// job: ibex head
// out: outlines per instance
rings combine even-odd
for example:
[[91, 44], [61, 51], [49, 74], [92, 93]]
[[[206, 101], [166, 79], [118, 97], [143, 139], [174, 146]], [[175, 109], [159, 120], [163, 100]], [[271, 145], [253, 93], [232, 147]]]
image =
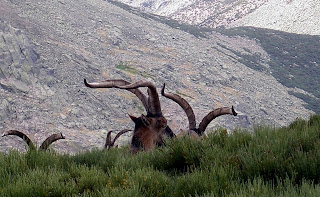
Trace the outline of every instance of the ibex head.
[[135, 153], [140, 150], [142, 149], [146, 150], [150, 150], [152, 149], [157, 145], [162, 145], [163, 143], [163, 139], [162, 137], [167, 126], [167, 120], [163, 117], [148, 117], [144, 115], [140, 115], [142, 116], [138, 117], [130, 116], [130, 117], [135, 124], [135, 127], [130, 148], [131, 152]]
[[152, 130], [156, 132], [160, 132], [164, 130], [167, 126], [167, 122], [166, 118], [162, 117], [148, 117], [142, 114], [139, 118], [129, 115], [131, 119], [136, 125], [137, 127], [141, 127], [146, 129], [147, 130]]
[[[88, 83], [84, 80], [86, 86], [92, 88], [115, 88], [124, 89], [129, 91], [135, 94], [141, 101], [146, 109], [147, 115], [142, 115], [139, 117], [130, 116], [134, 123], [135, 123], [135, 127], [131, 144], [131, 151], [136, 152], [139, 150], [144, 149], [148, 150], [153, 148], [155, 145], [159, 145], [163, 144], [162, 134], [166, 133], [171, 136], [173, 136], [171, 129], [167, 127], [167, 120], [163, 115], [161, 110], [161, 106], [158, 93], [155, 85], [151, 82], [142, 80], [132, 84], [123, 80], [108, 80], [96, 83]], [[148, 88], [148, 98], [137, 88], [146, 87]]]
[[[173, 138], [175, 135], [167, 125], [167, 121], [162, 112], [158, 93], [154, 84], [148, 81], [139, 81], [132, 84], [126, 81], [117, 79], [118, 80], [107, 80], [96, 83], [88, 83], [85, 79], [84, 82], [87, 87], [94, 88], [116, 88], [128, 90], [136, 95], [140, 100], [146, 109], [147, 115], [142, 115], [139, 117], [129, 116], [135, 124], [133, 135], [131, 142], [131, 151], [136, 152], [142, 149], [148, 150], [152, 149], [157, 145], [164, 145], [163, 134]], [[196, 121], [194, 113], [191, 107], [187, 101], [178, 95], [171, 93], [164, 93], [165, 84], [162, 89], [161, 94], [166, 97], [173, 100], [181, 106], [187, 115], [189, 123], [188, 135], [199, 136], [203, 134], [207, 126], [212, 120], [221, 115], [228, 114], [237, 115], [233, 107], [232, 108], [226, 107], [216, 109], [212, 111], [206, 116], [202, 120], [197, 129], [196, 125]], [[147, 86], [148, 97], [143, 94], [138, 88]], [[106, 142], [110, 143], [110, 135]]]

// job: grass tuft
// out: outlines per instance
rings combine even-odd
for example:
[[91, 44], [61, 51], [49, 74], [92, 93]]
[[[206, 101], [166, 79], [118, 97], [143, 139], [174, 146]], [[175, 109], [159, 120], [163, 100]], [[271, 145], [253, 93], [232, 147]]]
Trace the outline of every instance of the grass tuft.
[[130, 154], [127, 147], [117, 149], [103, 150], [93, 150], [73, 155], [61, 155], [54, 152], [31, 150], [25, 153], [20, 153], [13, 151], [8, 154], [0, 153], [0, 196], [130, 196], [142, 197], [147, 196], [230, 196], [234, 197], [247, 196], [318, 196], [320, 189], [320, 115], [312, 115], [309, 120], [297, 119], [287, 127], [279, 128], [271, 128], [262, 126], [256, 127], [253, 133], [244, 131], [229, 134], [222, 128], [199, 140], [193, 140], [187, 137], [167, 141], [165, 147], [158, 148], [153, 151], [141, 152], [135, 155]]

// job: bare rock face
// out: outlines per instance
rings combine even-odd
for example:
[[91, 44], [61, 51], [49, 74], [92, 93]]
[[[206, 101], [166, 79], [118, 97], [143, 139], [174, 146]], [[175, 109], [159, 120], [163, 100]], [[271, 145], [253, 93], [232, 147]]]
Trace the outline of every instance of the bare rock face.
[[187, 7], [196, 3], [196, 1], [194, 0], [133, 0], [122, 0], [118, 1], [121, 2], [136, 8], [140, 8], [143, 11], [163, 16], [169, 16], [173, 14], [178, 12], [178, 10], [181, 10]]
[[210, 0], [212, 1], [204, 0], [197, 1], [195, 0], [173, 0], [169, 1], [163, 0], [139, 0], [135, 1], [127, 0], [118, 0], [118, 1], [126, 4], [140, 9], [143, 11], [163, 16], [166, 16], [179, 21], [187, 24], [198, 25], [215, 28], [216, 27], [225, 26], [234, 21], [235, 21], [253, 11], [268, 1], [266, 0], [250, 0], [242, 1], [232, 0], [226, 1]]
[[39, 55], [36, 53], [27, 37], [20, 30], [13, 27], [2, 20], [0, 25], [0, 29], [2, 33], [0, 40], [1, 66], [0, 70], [1, 76], [0, 83], [3, 88], [8, 90], [8, 91], [28, 93], [30, 90], [29, 86], [36, 82], [37, 69], [35, 67], [35, 62], [39, 59]]
[[292, 33], [303, 34], [316, 35], [320, 35], [320, 5], [319, 1], [315, 0], [270, 0], [253, 12], [243, 17], [237, 21], [230, 24], [230, 27], [235, 26], [251, 26], [278, 30]]
[[[139, 115], [144, 112], [142, 104], [136, 97], [127, 91], [114, 89], [96, 90], [86, 88], [83, 83], [84, 78], [93, 81], [118, 78], [133, 81], [144, 79], [152, 80], [159, 88], [166, 82], [169, 91], [178, 93], [188, 100], [194, 109], [198, 122], [214, 108], [233, 105], [239, 113], [239, 117], [228, 116], [219, 118], [211, 123], [209, 127], [226, 127], [231, 131], [238, 127], [250, 127], [261, 123], [279, 126], [286, 125], [298, 117], [307, 117], [312, 111], [305, 109], [303, 101], [288, 93], [288, 89], [279, 83], [270, 73], [254, 70], [246, 66], [240, 60], [239, 54], [256, 54], [261, 65], [268, 66], [269, 55], [256, 41], [246, 38], [227, 36], [217, 32], [209, 32], [206, 38], [200, 38], [180, 30], [174, 29], [162, 23], [131, 13], [108, 2], [97, 0], [44, 1], [40, 0], [26, 1], [13, 1], [5, 0], [0, 3], [0, 116], [0, 131], [14, 129], [27, 133], [35, 143], [41, 142], [52, 133], [62, 132], [67, 139], [53, 143], [53, 148], [61, 152], [77, 152], [94, 148], [103, 148], [107, 130], [120, 130], [134, 126], [127, 114]], [[186, 128], [188, 124], [183, 110], [176, 104], [161, 96], [161, 102], [164, 114], [171, 128], [175, 131]], [[17, 146], [20, 150], [26, 150], [21, 141], [13, 137], [2, 137], [0, 141], [0, 151], [6, 151]], [[125, 140], [130, 139], [130, 132]]]
[[240, 1], [233, 0], [229, 1], [197, 1], [192, 5], [180, 10], [176, 13], [170, 15], [172, 18], [185, 23], [201, 25], [202, 26], [214, 28], [224, 26], [226, 26], [234, 21], [236, 21], [246, 15], [252, 12], [259, 7], [264, 4], [267, 0], [252, 0]]
[[242, 1], [234, 0], [223, 1], [217, 0], [191, 0], [187, 1], [175, 0], [168, 1], [164, 0], [139, 0], [135, 1], [127, 0], [118, 0], [118, 1], [151, 13], [171, 18], [187, 24], [197, 25], [214, 28], [219, 27], [229, 27], [249, 26], [273, 29], [293, 33], [315, 35], [320, 35], [320, 24], [319, 20], [320, 16], [320, 5], [318, 0], [246, 0]]

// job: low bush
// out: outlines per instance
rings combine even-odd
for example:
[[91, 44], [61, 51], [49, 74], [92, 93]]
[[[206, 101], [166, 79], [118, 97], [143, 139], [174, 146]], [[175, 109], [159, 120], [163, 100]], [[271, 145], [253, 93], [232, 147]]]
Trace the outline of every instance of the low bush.
[[157, 148], [153, 151], [139, 153], [135, 155], [129, 154], [128, 147], [106, 150], [93, 150], [73, 155], [62, 155], [52, 152], [31, 150], [26, 153], [20, 153], [13, 151], [8, 154], [0, 153], [0, 196], [142, 196], [263, 196], [318, 196], [320, 189], [320, 115], [314, 115], [308, 120], [297, 119], [287, 127], [279, 128], [271, 128], [262, 126], [255, 128], [253, 132], [242, 131], [229, 134], [222, 129], [213, 132], [199, 140], [193, 140], [187, 137], [167, 141], [165, 147]]

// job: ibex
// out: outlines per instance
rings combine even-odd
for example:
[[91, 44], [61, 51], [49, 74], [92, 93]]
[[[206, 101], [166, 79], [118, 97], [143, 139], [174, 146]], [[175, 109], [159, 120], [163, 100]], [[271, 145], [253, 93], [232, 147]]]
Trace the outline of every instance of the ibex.
[[[167, 119], [162, 115], [161, 106], [158, 93], [154, 84], [148, 81], [139, 81], [132, 84], [123, 80], [118, 79], [116, 80], [109, 80], [93, 83], [88, 83], [85, 79], [84, 82], [87, 87], [94, 88], [114, 88], [125, 89], [135, 94], [140, 99], [146, 110], [147, 114], [146, 116], [142, 114], [140, 117], [129, 116], [135, 124], [133, 135], [131, 141], [130, 150], [134, 153], [142, 149], [147, 150], [153, 149], [156, 145], [160, 146], [164, 144], [163, 138], [164, 134], [170, 137], [174, 137], [175, 135], [167, 124]], [[195, 116], [191, 107], [186, 100], [178, 95], [171, 93], [164, 93], [165, 85], [164, 85], [161, 92], [163, 96], [171, 99], [180, 105], [184, 110], [187, 115], [189, 122], [189, 129], [188, 133], [192, 135], [201, 136], [210, 122], [217, 117], [221, 115], [228, 114], [237, 115], [233, 107], [232, 108], [226, 107], [214, 110], [204, 117], [198, 128], [196, 126]], [[148, 87], [148, 97], [146, 97], [138, 88], [141, 87]], [[105, 148], [110, 147], [111, 141], [111, 131], [107, 137]]]
[[[29, 148], [31, 148], [35, 149], [35, 145], [34, 144], [27, 135], [19, 131], [15, 130], [10, 130], [3, 133], [2, 137], [10, 135], [15, 135], [23, 139], [27, 144]], [[46, 139], [41, 145], [39, 148], [41, 150], [48, 150], [46, 149], [50, 146], [49, 145], [56, 141], [60, 139], [65, 139], [65, 137], [61, 134], [63, 133], [59, 133], [57, 134], [53, 134], [47, 138]]]
[[[147, 115], [143, 115], [143, 114], [139, 117], [130, 116], [131, 120], [135, 123], [135, 126], [130, 146], [130, 151], [135, 153], [142, 149], [147, 150], [153, 149], [156, 145], [160, 146], [164, 144], [163, 138], [164, 134], [170, 137], [175, 136], [171, 129], [167, 125], [167, 120], [163, 115], [161, 110], [161, 106], [158, 93], [156, 88], [154, 84], [148, 81], [139, 81], [135, 83], [130, 83], [124, 80], [107, 80], [95, 83], [89, 83], [84, 79], [85, 86], [92, 88], [115, 88], [124, 89], [129, 91], [133, 93], [139, 98], [147, 112]], [[148, 97], [146, 97], [138, 88], [141, 87], [148, 87]]]
[[237, 114], [233, 106], [230, 108], [228, 107], [218, 108], [210, 112], [204, 117], [200, 123], [198, 129], [196, 126], [196, 119], [192, 108], [186, 100], [180, 96], [176, 94], [172, 93], [166, 93], [164, 92], [165, 88], [165, 84], [164, 83], [161, 92], [161, 94], [165, 97], [170, 99], [174, 101], [182, 107], [187, 116], [189, 124], [189, 129], [187, 133], [190, 135], [195, 136], [197, 135], [200, 136], [204, 133], [209, 123], [217, 117], [222, 115], [229, 114], [236, 116], [237, 116]]

